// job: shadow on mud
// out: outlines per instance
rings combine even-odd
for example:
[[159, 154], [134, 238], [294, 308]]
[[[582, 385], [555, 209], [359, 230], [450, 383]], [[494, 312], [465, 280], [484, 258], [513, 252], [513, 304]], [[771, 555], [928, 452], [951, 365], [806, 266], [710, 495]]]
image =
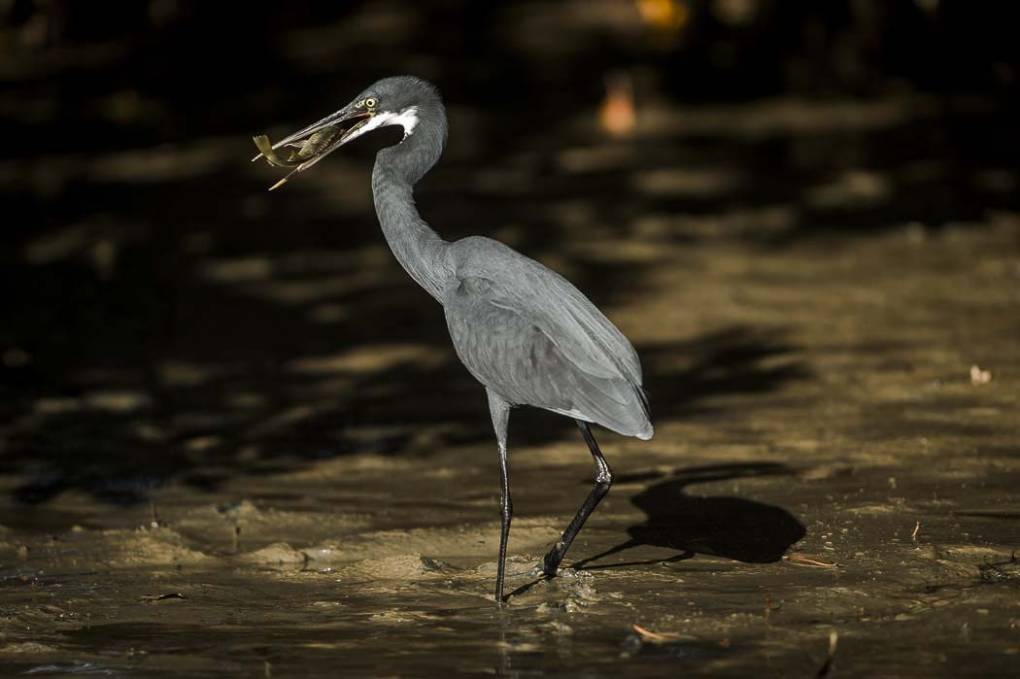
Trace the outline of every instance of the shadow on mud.
[[[792, 470], [779, 463], [715, 465], [674, 470], [672, 477], [650, 486], [631, 498], [631, 502], [647, 515], [646, 521], [626, 529], [630, 539], [601, 553], [584, 559], [574, 564], [575, 569], [592, 570], [673, 562], [691, 558], [697, 554], [711, 555], [746, 563], [772, 563], [780, 560], [787, 550], [806, 535], [806, 528], [784, 508], [735, 497], [697, 497], [686, 494], [686, 487], [695, 483], [727, 480], [757, 476], [790, 474]], [[663, 559], [594, 565], [589, 564], [638, 546], [650, 546], [678, 550], [679, 554]]]
[[[313, 376], [280, 372], [236, 377], [217, 389], [206, 386], [200, 398], [202, 417], [174, 409], [194, 390], [181, 388], [160, 392], [151, 406], [121, 413], [79, 407], [23, 420], [24, 428], [9, 440], [15, 453], [8, 456], [3, 472], [25, 474], [27, 479], [12, 492], [16, 501], [39, 505], [75, 488], [105, 502], [126, 506], [146, 501], [150, 490], [172, 479], [211, 493], [235, 475], [275, 473], [354, 452], [425, 457], [442, 446], [491, 443], [493, 439], [482, 392], [450, 352], [420, 362], [410, 361], [349, 375], [327, 374]], [[739, 325], [689, 341], [638, 346], [647, 368], [647, 383], [656, 422], [710, 412], [724, 406], [711, 404], [712, 396], [766, 393], [810, 374], [794, 349], [776, 334]], [[571, 421], [529, 408], [516, 410], [510, 424], [512, 445], [538, 445], [575, 436]], [[231, 402], [238, 392], [260, 394], [272, 406], [241, 416]], [[421, 385], [443, 385], [444, 399], [421, 398]]]

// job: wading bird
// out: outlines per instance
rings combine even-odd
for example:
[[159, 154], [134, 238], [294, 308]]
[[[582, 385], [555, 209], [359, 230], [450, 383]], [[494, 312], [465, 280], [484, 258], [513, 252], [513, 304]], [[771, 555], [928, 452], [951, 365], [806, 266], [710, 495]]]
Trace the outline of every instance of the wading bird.
[[506, 551], [512, 513], [508, 467], [507, 432], [511, 406], [531, 405], [574, 418], [595, 462], [595, 485], [576, 515], [543, 560], [542, 571], [552, 578], [582, 525], [609, 490], [613, 477], [589, 427], [595, 423], [623, 435], [649, 440], [653, 433], [638, 356], [627, 338], [570, 282], [541, 264], [490, 238], [475, 236], [452, 242], [445, 241], [420, 217], [413, 200], [413, 187], [442, 156], [448, 130], [445, 109], [434, 86], [411, 75], [379, 80], [338, 111], [271, 146], [266, 136], [255, 138], [260, 154], [271, 164], [294, 169], [271, 188], [276, 188], [296, 173], [304, 171], [341, 146], [379, 127], [397, 125], [403, 127], [403, 140], [378, 152], [372, 176], [373, 199], [381, 228], [393, 254], [410, 276], [442, 305], [455, 352], [469, 371], [485, 388], [498, 448], [501, 524], [495, 597], [502, 604]]

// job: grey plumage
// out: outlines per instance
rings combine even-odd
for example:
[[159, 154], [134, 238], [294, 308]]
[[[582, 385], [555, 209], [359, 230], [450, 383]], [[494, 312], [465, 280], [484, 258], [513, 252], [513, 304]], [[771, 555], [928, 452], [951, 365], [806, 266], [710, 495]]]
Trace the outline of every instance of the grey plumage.
[[450, 249], [455, 281], [442, 300], [451, 337], [458, 355], [474, 377], [511, 403], [535, 406], [600, 425], [624, 435], [648, 439], [653, 431], [641, 392], [642, 373], [636, 352], [619, 330], [568, 281], [542, 265], [489, 238], [473, 237], [455, 242]]
[[368, 130], [386, 123], [404, 125], [405, 140], [378, 153], [372, 177], [375, 206], [382, 230], [394, 255], [410, 276], [442, 305], [456, 354], [474, 377], [486, 387], [499, 448], [502, 489], [502, 517], [497, 599], [502, 602], [503, 564], [511, 515], [505, 430], [510, 406], [531, 405], [577, 419], [597, 466], [596, 487], [563, 536], [545, 559], [545, 573], [551, 577], [584, 520], [608, 489], [612, 476], [589, 430], [588, 423], [598, 424], [621, 434], [648, 440], [653, 435], [638, 356], [627, 338], [570, 282], [541, 264], [492, 239], [474, 236], [450, 243], [439, 237], [420, 216], [413, 201], [413, 186], [440, 159], [448, 132], [445, 111], [435, 87], [424, 81], [407, 75], [377, 81], [344, 109], [275, 146], [288, 145], [315, 130], [358, 118]]

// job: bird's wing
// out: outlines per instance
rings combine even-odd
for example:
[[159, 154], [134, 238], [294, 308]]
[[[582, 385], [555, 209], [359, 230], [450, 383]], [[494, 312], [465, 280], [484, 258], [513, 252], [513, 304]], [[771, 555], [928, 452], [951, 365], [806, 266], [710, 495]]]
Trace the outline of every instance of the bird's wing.
[[637, 436], [651, 431], [641, 385], [641, 370], [637, 355], [629, 341], [582, 293], [555, 272], [489, 239], [485, 240], [458, 262], [456, 288], [448, 292], [444, 301], [448, 325], [458, 355], [475, 377], [514, 403], [534, 405], [596, 422], [623, 433]]
[[591, 375], [608, 377], [621, 376], [639, 387], [642, 383], [642, 369], [636, 352], [628, 340], [583, 293], [559, 274], [497, 241], [482, 237], [470, 237], [454, 243], [457, 279], [480, 278], [490, 281], [486, 299], [492, 304], [513, 311], [539, 326], [571, 361]]

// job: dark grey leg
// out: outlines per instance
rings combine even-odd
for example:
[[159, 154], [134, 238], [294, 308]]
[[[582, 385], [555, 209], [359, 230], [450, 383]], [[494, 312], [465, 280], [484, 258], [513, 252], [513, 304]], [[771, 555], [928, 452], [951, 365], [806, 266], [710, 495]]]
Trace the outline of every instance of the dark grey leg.
[[513, 510], [510, 492], [508, 465], [507, 436], [509, 413], [509, 404], [501, 397], [487, 389], [490, 412], [497, 441], [498, 448], [500, 483], [500, 508], [501, 520], [498, 565], [495, 594], [496, 602], [502, 606], [503, 600], [503, 588], [505, 572], [505, 560], [508, 539]]
[[562, 537], [545, 557], [543, 567], [544, 574], [549, 577], [553, 577], [574, 539], [583, 526], [588, 517], [609, 491], [612, 483], [612, 473], [593, 436], [588, 423], [578, 420], [578, 425], [594, 460], [596, 468], [594, 487], [573, 519], [564, 532]]

